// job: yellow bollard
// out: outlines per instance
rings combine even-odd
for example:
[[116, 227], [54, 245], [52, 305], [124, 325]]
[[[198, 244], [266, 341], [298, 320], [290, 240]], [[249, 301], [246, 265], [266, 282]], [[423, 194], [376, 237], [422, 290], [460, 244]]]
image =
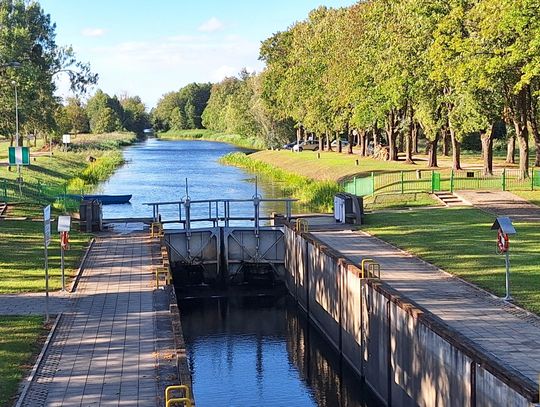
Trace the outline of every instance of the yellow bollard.
[[[190, 407], [192, 406], [189, 386], [185, 385], [174, 385], [172, 386], [168, 386], [165, 391], [165, 395], [166, 407], [168, 407], [176, 403], [183, 403], [184, 406]], [[174, 391], [184, 391], [184, 397], [172, 397], [171, 394]]]

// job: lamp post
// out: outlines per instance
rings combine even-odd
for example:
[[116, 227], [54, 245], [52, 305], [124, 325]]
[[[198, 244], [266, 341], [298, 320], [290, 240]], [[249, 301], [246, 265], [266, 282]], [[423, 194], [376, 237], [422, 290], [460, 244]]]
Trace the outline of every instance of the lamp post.
[[16, 81], [12, 81], [12, 85], [14, 86], [15, 100], [15, 105], [16, 125], [16, 139], [15, 143], [18, 148], [19, 145], [19, 126], [18, 107], [18, 98], [17, 87], [17, 83]]

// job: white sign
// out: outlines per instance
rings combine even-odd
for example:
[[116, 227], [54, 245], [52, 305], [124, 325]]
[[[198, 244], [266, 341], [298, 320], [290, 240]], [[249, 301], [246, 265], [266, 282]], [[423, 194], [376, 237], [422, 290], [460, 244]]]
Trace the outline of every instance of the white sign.
[[50, 245], [51, 235], [50, 219], [51, 209], [50, 205], [46, 206], [43, 211], [44, 217], [44, 237], [45, 247], [47, 247]]
[[66, 144], [70, 144], [71, 142], [71, 135], [69, 134], [64, 134], [63, 137], [63, 143]]
[[58, 219], [58, 232], [69, 232], [70, 230], [70, 225], [71, 217], [69, 216], [59, 216]]

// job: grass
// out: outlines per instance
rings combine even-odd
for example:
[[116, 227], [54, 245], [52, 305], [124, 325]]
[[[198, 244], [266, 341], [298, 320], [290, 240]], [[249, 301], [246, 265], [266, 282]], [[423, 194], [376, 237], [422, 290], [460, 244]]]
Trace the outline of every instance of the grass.
[[512, 191], [512, 193], [521, 197], [522, 198], [527, 200], [533, 204], [540, 206], [540, 189], [533, 191]]
[[228, 154], [221, 158], [220, 162], [229, 165], [233, 165], [261, 175], [283, 183], [281, 187], [285, 195], [291, 196], [298, 199], [302, 205], [313, 211], [326, 212], [331, 211], [333, 206], [333, 197], [335, 193], [339, 192], [339, 186], [336, 182], [330, 181], [316, 181], [303, 176], [288, 172], [269, 164], [252, 159], [244, 153], [237, 152]]
[[249, 138], [244, 137], [237, 134], [231, 134], [205, 129], [193, 129], [189, 130], [171, 131], [159, 133], [158, 137], [163, 139], [172, 140], [182, 139], [191, 140], [205, 140], [229, 143], [247, 149], [261, 149], [265, 148], [261, 141], [255, 137]]
[[[364, 230], [377, 236], [445, 270], [493, 293], [498, 296], [505, 296], [505, 271], [504, 258], [495, 254], [496, 232], [489, 230], [495, 218], [473, 208], [442, 208], [429, 210], [413, 211], [405, 213], [380, 213], [367, 215]], [[540, 249], [537, 243], [540, 239], [540, 229], [535, 223], [519, 223], [515, 225], [518, 234], [511, 238], [510, 260], [511, 264], [511, 290], [517, 304], [540, 315]]]
[[[22, 221], [8, 220], [0, 221], [0, 254], [0, 293], [36, 292], [44, 290], [44, 258], [43, 235], [43, 222], [38, 220], [32, 221], [42, 215], [42, 207], [17, 205], [15, 211], [8, 209], [8, 216], [28, 216], [28, 220]], [[76, 270], [90, 238], [90, 235], [79, 232], [73, 226], [70, 235], [70, 250], [65, 252], [65, 268], [67, 277], [72, 276]], [[49, 286], [51, 290], [61, 289], [60, 252], [59, 235], [56, 231], [56, 221], [50, 225], [52, 238], [48, 251], [49, 265]], [[53, 217], [57, 219], [58, 212], [53, 211]]]
[[18, 388], [19, 383], [25, 372], [29, 367], [32, 357], [39, 349], [40, 342], [39, 338], [45, 334], [42, 324], [43, 320], [41, 316], [5, 316], [0, 318], [0, 406], [7, 406], [11, 404]]
[[390, 194], [386, 194], [364, 197], [364, 207], [368, 210], [377, 210], [408, 207], [437, 206], [441, 204], [429, 195], [431, 194], [418, 192], [419, 193]]

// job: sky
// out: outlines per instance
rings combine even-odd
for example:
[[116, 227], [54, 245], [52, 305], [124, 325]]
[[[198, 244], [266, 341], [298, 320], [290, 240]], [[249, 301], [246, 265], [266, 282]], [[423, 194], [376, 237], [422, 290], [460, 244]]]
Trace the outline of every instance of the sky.
[[[306, 18], [310, 10], [322, 5], [330, 7], [341, 7], [353, 4], [355, 0], [272, 0], [268, 1], [246, 0], [95, 0], [91, 1], [75, 0], [41, 0], [40, 4], [56, 25], [57, 45], [72, 45], [79, 61], [90, 62], [93, 72], [100, 74], [97, 87], [109, 94], [139, 96], [150, 110], [164, 93], [177, 90], [191, 82], [218, 82], [225, 77], [235, 75], [244, 67], [251, 71], [260, 72], [264, 66], [258, 59], [260, 42], [277, 32], [284, 30], [295, 22]], [[57, 79], [60, 96], [66, 96], [68, 78], [61, 74]]]

